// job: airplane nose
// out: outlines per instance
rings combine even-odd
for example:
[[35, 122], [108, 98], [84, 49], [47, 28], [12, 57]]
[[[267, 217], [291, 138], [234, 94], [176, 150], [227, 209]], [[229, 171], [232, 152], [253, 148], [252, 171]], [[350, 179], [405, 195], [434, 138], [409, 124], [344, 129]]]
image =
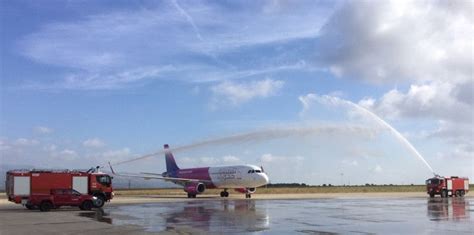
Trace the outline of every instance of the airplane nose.
[[262, 175], [262, 184], [265, 185], [269, 183], [269, 179], [267, 175], [264, 173], [260, 175]]

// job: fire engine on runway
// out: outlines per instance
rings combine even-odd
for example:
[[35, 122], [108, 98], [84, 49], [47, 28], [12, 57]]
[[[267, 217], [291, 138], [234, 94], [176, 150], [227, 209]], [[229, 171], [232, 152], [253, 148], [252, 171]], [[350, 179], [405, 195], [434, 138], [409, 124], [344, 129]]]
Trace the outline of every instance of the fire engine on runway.
[[6, 173], [6, 193], [9, 201], [16, 203], [20, 203], [28, 208], [29, 202], [32, 196], [39, 195], [51, 194], [52, 190], [59, 189], [72, 189], [82, 194], [91, 195], [96, 197], [95, 204], [96, 207], [102, 207], [106, 201], [108, 201], [112, 199], [114, 195], [112, 185], [112, 177], [105, 173], [99, 172], [97, 168], [92, 168], [88, 170], [65, 170], [51, 169], [45, 170], [37, 169], [27, 170], [29, 169], [15, 170], [11, 170]]
[[443, 198], [456, 196], [457, 197], [463, 197], [469, 190], [469, 178], [462, 178], [455, 176], [447, 177], [443, 177], [436, 175], [435, 177], [430, 179], [426, 180], [427, 190], [427, 194], [432, 198], [438, 194]]

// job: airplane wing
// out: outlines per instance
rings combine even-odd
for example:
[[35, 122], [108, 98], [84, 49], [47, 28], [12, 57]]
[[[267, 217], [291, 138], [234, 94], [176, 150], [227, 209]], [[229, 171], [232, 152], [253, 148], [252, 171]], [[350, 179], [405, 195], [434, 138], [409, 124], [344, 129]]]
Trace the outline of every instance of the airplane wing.
[[139, 173], [141, 174], [150, 175], [159, 176], [163, 177], [162, 174], [155, 173], [141, 172]]
[[199, 182], [204, 183], [213, 183], [209, 180], [191, 179], [185, 178], [169, 177], [165, 177], [160, 174], [156, 173], [148, 173], [132, 174], [134, 173], [117, 174], [113, 169], [110, 163], [109, 162], [109, 166], [113, 175], [125, 177], [141, 178], [147, 180], [153, 179], [157, 179], [174, 182], [175, 183]]

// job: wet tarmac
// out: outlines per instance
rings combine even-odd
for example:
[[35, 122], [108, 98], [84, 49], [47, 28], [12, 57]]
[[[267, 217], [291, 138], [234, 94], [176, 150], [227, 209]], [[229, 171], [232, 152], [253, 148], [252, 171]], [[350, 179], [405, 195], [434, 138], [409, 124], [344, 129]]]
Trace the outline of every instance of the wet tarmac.
[[376, 233], [389, 234], [474, 234], [474, 198], [436, 198], [432, 199], [422, 198], [342, 198], [340, 199], [282, 200], [192, 200], [184, 202], [171, 202], [115, 206], [92, 212], [82, 212], [80, 216], [114, 225], [131, 225], [143, 228], [146, 232], [224, 234], [240, 234], [244, 233], [273, 234], [336, 234], [341, 233], [372, 234]]

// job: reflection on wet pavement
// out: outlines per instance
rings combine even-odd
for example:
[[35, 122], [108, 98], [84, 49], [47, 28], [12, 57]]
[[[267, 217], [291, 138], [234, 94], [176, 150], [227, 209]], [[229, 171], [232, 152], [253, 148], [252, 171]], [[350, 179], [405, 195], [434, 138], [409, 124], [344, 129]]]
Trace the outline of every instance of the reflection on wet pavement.
[[109, 223], [107, 224], [112, 224], [112, 220], [110, 217], [106, 217], [109, 215], [102, 209], [104, 208], [99, 208], [92, 211], [82, 212], [78, 214], [80, 215], [78, 216], [91, 218], [100, 222]]
[[238, 234], [243, 233], [283, 234], [296, 233], [315, 234], [354, 233], [371, 234], [375, 233], [392, 234], [416, 234], [425, 233], [448, 234], [470, 234], [474, 231], [472, 198], [387, 198], [371, 199], [359, 198], [355, 199], [324, 199], [302, 200], [234, 200], [218, 199], [214, 201], [208, 200], [195, 200], [183, 202], [169, 202], [111, 207], [105, 209], [105, 212], [99, 210], [85, 216], [116, 225], [137, 225], [143, 227], [146, 231], [160, 232], [209, 233], [213, 234], [230, 233]]
[[427, 209], [429, 218], [434, 221], [445, 220], [468, 220], [470, 216], [469, 211], [470, 210], [469, 205], [469, 201], [464, 198], [428, 198]]

